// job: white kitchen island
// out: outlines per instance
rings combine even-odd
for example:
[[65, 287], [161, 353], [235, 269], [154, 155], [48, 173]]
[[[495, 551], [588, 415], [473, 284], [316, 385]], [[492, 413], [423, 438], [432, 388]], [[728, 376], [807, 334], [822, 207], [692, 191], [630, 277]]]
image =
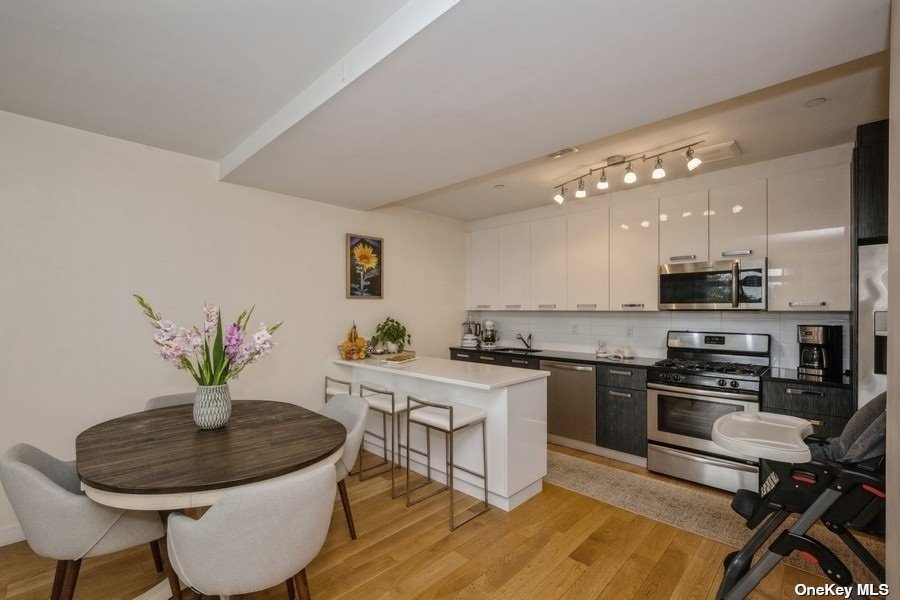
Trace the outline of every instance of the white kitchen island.
[[[547, 467], [547, 371], [523, 369], [426, 357], [420, 357], [413, 361], [398, 365], [371, 358], [360, 361], [338, 360], [333, 361], [349, 371], [355, 394], [361, 381], [380, 384], [397, 393], [397, 400], [405, 405], [407, 394], [423, 396], [434, 402], [470, 405], [487, 411], [487, 452], [489, 503], [508, 512], [541, 491]], [[479, 425], [456, 432], [454, 439], [454, 462], [477, 473], [482, 471], [481, 432]], [[444, 434], [432, 431], [432, 478], [446, 483]], [[478, 498], [483, 498], [481, 480], [458, 469], [453, 474], [456, 489]], [[425, 451], [426, 443], [424, 428], [413, 424], [411, 430], [413, 448]], [[380, 415], [370, 412], [367, 430], [381, 434], [382, 421]], [[367, 436], [365, 448], [379, 456], [384, 452], [380, 440]], [[424, 458], [412, 453], [412, 470], [424, 474], [426, 470]], [[403, 416], [401, 440], [406, 444], [406, 422]], [[389, 425], [386, 437], [390, 440]]]

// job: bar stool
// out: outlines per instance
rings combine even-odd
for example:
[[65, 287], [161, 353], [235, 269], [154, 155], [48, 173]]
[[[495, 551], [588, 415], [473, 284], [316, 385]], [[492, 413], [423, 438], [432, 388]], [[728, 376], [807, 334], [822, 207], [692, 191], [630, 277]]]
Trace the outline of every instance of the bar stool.
[[[395, 470], [401, 467], [400, 448], [404, 447], [400, 438], [400, 431], [399, 420], [406, 411], [406, 406], [395, 398], [398, 392], [388, 390], [385, 386], [367, 382], [361, 382], [359, 386], [359, 395], [369, 403], [369, 409], [381, 414], [382, 418], [382, 435], [367, 430], [363, 433], [382, 441], [383, 453], [383, 461], [365, 468], [362, 467], [362, 454], [360, 454], [360, 460], [359, 475], [361, 482], [384, 473], [389, 469], [381, 470], [368, 476], [364, 474], [388, 465], [391, 473], [391, 499], [399, 498], [403, 494], [396, 492]], [[391, 457], [388, 459], [387, 436], [387, 420], [390, 416], [391, 448]]]
[[352, 395], [350, 382], [339, 380], [329, 376], [325, 376], [325, 401], [329, 400], [333, 396], [345, 394]]
[[[407, 441], [406, 506], [409, 507], [441, 492], [449, 490], [450, 531], [452, 531], [489, 510], [488, 495], [486, 435], [486, 411], [466, 405], [439, 404], [420, 397], [407, 396]], [[484, 484], [484, 495], [483, 508], [457, 524], [454, 510], [454, 469], [459, 469], [483, 480]], [[479, 474], [466, 468], [454, 464], [454, 433], [479, 423], [482, 428], [483, 474]], [[447, 484], [441, 488], [415, 500], [411, 500], [411, 493], [431, 483], [431, 454], [430, 433], [432, 429], [443, 432], [445, 436], [446, 452]], [[427, 473], [427, 481], [411, 489], [409, 481], [410, 455], [413, 452], [426, 457]], [[413, 422], [426, 427], [426, 453], [411, 447], [410, 426]]]

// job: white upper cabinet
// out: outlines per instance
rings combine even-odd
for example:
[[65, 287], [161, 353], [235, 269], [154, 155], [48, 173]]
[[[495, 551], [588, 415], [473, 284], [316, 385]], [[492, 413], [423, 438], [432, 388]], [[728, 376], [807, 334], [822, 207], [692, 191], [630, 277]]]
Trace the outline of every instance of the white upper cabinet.
[[469, 266], [469, 310], [497, 310], [499, 305], [499, 233], [497, 228], [473, 231], [469, 233], [469, 250], [468, 254]]
[[654, 191], [648, 188], [639, 188], [634, 190], [613, 193], [610, 208], [610, 297], [609, 302], [611, 310], [658, 310], [659, 203]]
[[531, 290], [531, 223], [524, 223], [499, 227], [499, 310], [527, 310], [531, 308], [530, 296]]
[[709, 189], [709, 257], [711, 261], [744, 257], [763, 258], [767, 256], [767, 189], [766, 180], [762, 179]]
[[705, 190], [683, 194], [659, 197], [659, 264], [694, 262], [709, 260], [708, 247], [708, 192]]
[[851, 173], [849, 163], [770, 178], [768, 182], [768, 210], [769, 310], [783, 311], [799, 310], [850, 311]]
[[567, 310], [609, 310], [609, 208], [607, 199], [603, 199], [603, 206], [595, 210], [567, 216]]
[[530, 303], [533, 310], [566, 310], [567, 255], [567, 221], [565, 215], [531, 222], [531, 284]]

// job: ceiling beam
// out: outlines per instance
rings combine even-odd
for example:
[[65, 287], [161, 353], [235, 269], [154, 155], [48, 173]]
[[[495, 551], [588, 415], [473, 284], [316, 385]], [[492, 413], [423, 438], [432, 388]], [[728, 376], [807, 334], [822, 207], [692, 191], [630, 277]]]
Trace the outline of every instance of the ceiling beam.
[[315, 81], [291, 100], [219, 162], [219, 180], [228, 181], [229, 174], [262, 149], [296, 124], [437, 19], [460, 1], [458, 0], [410, 0], [362, 41], [328, 69]]

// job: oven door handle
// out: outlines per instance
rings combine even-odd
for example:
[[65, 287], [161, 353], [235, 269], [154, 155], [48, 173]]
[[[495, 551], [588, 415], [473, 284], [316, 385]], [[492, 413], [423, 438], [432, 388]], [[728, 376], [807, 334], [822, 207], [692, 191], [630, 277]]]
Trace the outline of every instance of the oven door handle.
[[686, 397], [697, 396], [758, 402], [758, 396], [754, 394], [748, 394], [725, 391], [713, 391], [700, 389], [671, 386], [655, 383], [651, 383], [646, 385], [648, 389], [677, 393]]
[[736, 260], [732, 262], [732, 308], [739, 308], [740, 304], [740, 261]]

